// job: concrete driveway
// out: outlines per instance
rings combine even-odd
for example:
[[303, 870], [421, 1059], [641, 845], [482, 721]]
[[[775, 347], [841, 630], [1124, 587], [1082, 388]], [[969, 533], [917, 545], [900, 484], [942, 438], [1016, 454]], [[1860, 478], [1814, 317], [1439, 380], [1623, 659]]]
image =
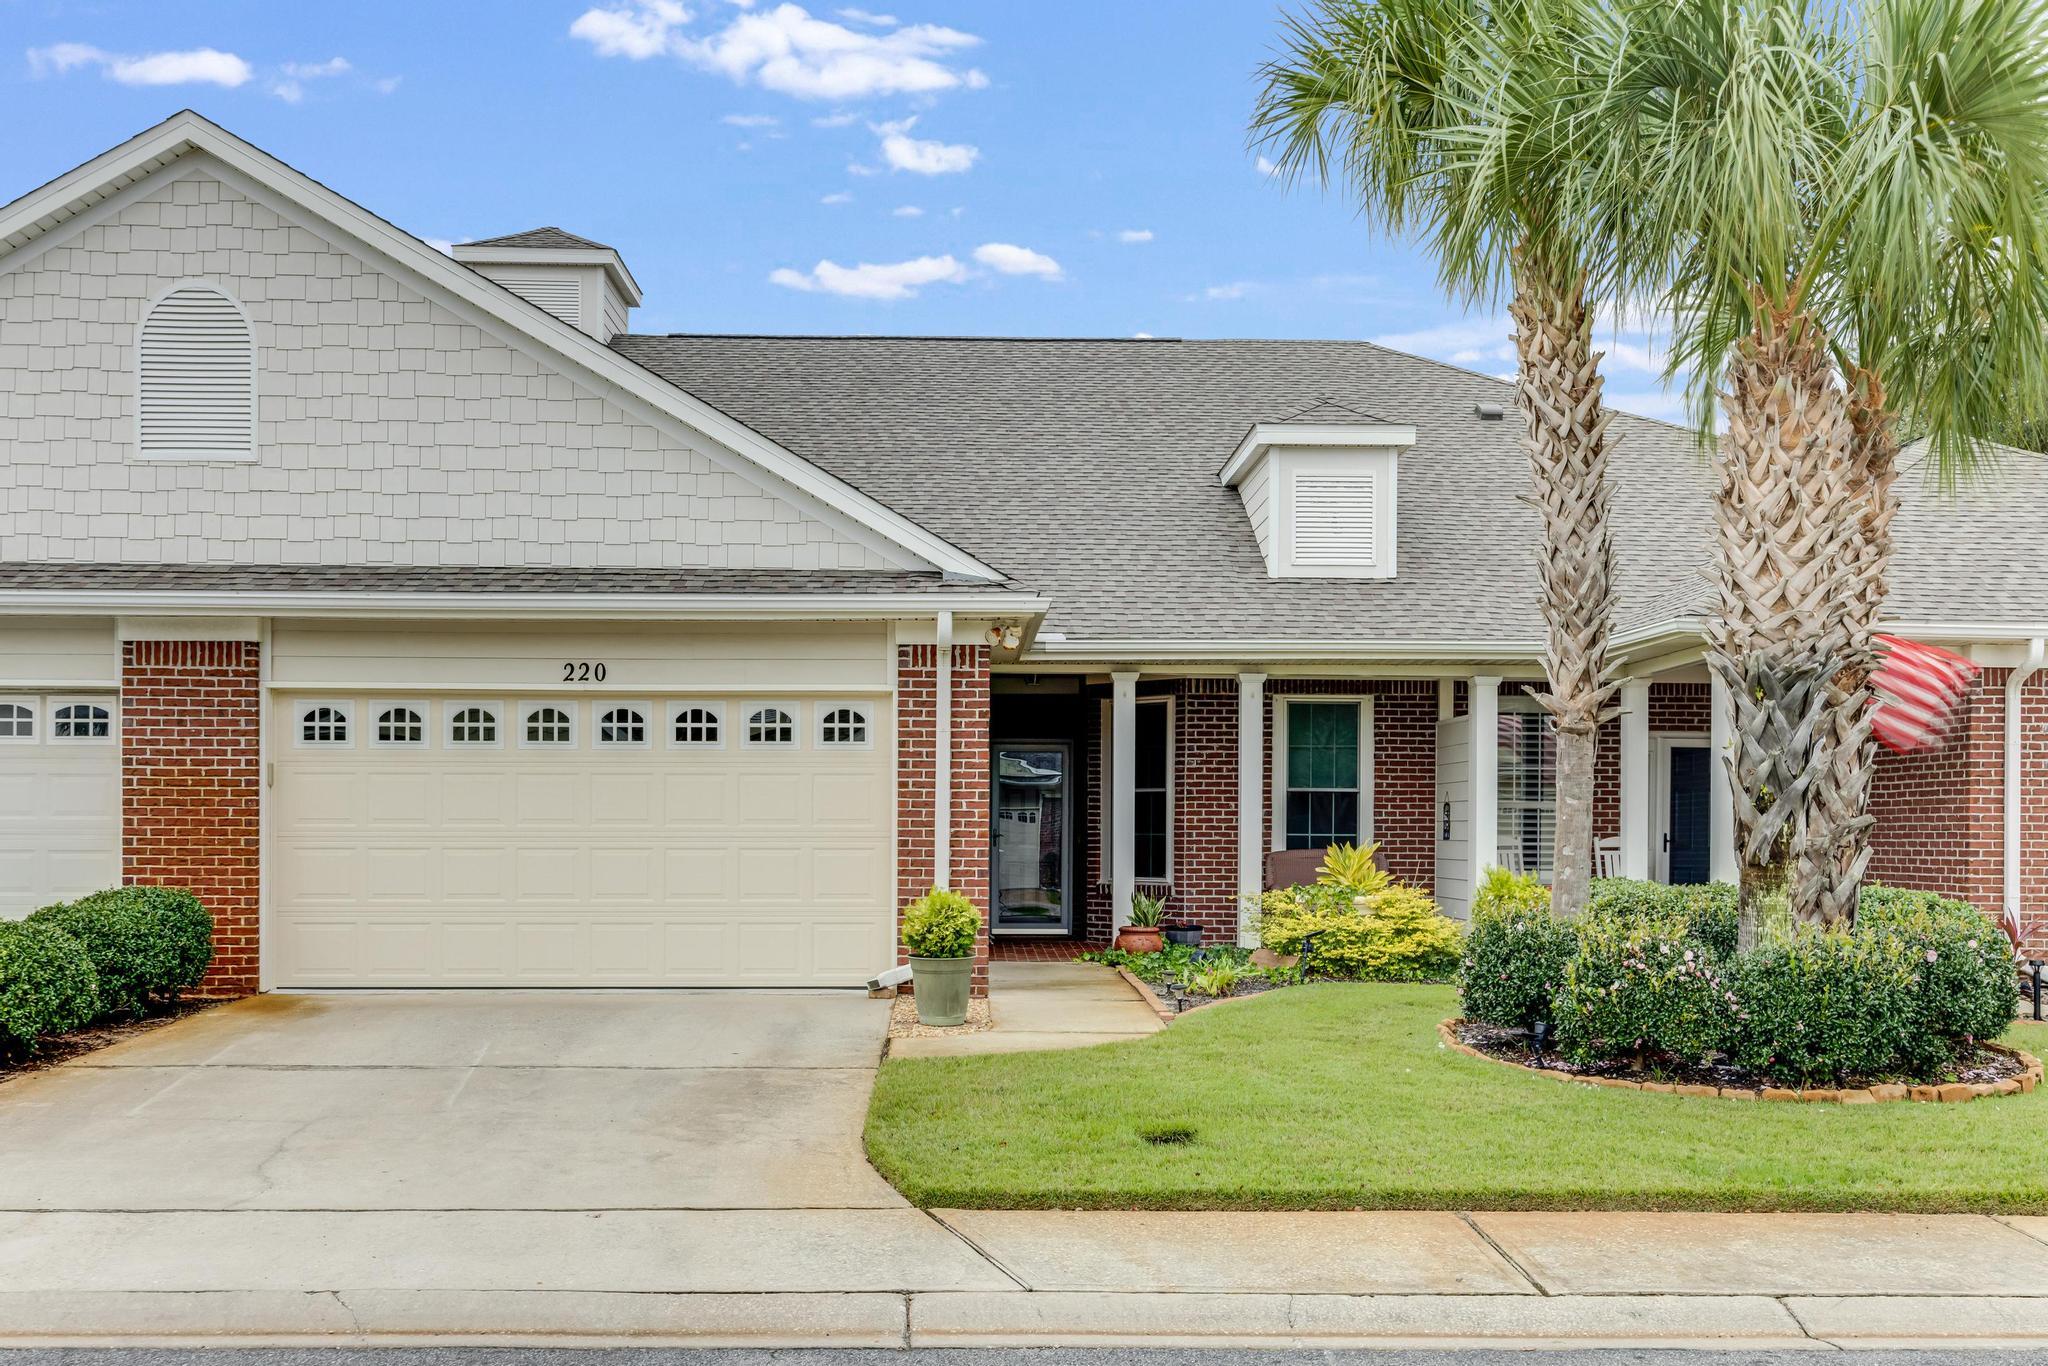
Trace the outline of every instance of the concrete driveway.
[[76, 1312], [108, 1319], [171, 1312], [159, 1297], [223, 1294], [213, 1312], [280, 1295], [297, 1316], [339, 1292], [751, 1294], [1001, 1288], [1013, 1285], [954, 1234], [905, 1203], [864, 1161], [863, 1118], [886, 1027], [887, 1005], [848, 994], [423, 992], [260, 997], [219, 1008], [0, 1089], [0, 1336], [48, 1321], [59, 1296], [87, 1296]]

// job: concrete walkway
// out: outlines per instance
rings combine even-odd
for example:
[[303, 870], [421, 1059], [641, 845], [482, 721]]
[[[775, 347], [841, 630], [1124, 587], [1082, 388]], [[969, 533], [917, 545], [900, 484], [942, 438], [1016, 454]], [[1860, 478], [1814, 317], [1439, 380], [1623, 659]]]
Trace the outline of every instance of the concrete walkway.
[[891, 1057], [941, 1057], [1079, 1048], [1127, 1040], [1160, 1031], [1163, 1023], [1132, 987], [1107, 966], [1088, 963], [997, 962], [990, 965], [990, 998], [994, 1028], [976, 1033], [896, 1039], [890, 1043]]

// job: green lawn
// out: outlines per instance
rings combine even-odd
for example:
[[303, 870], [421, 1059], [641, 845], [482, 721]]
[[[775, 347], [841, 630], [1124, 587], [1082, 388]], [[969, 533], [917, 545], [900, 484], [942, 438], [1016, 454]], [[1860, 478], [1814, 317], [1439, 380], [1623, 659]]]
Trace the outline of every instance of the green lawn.
[[[872, 1161], [919, 1206], [1197, 1209], [1554, 1208], [2048, 1212], [2048, 1092], [1959, 1105], [1797, 1105], [1687, 1098], [1564, 1085], [1442, 1049], [1434, 1027], [1457, 1009], [1449, 987], [1331, 986], [1288, 990], [1199, 1012], [1148, 1039], [1080, 1051], [886, 1062], [868, 1115], [867, 1144]], [[2048, 1026], [2021, 1024], [2008, 1041], [2048, 1053]], [[1184, 1145], [1148, 1143], [1144, 1130], [1192, 1129]]]

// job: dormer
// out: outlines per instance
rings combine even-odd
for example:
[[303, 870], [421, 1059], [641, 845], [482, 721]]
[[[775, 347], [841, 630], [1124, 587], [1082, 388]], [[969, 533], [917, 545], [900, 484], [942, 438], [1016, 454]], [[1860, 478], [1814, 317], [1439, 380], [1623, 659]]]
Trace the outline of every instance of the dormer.
[[1236, 489], [1257, 537], [1270, 577], [1391, 578], [1396, 574], [1398, 463], [1400, 451], [1415, 443], [1415, 428], [1376, 422], [1288, 422], [1255, 424], [1218, 475], [1223, 486]]
[[605, 344], [628, 328], [628, 311], [642, 302], [639, 288], [616, 249], [552, 226], [454, 245], [451, 254], [458, 261]]

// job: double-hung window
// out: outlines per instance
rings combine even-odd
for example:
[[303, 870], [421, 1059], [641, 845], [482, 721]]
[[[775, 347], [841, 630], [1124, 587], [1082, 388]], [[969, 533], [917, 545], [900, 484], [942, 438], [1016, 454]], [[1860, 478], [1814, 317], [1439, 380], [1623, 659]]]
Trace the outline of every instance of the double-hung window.
[[1498, 864], [1513, 872], [1534, 874], [1547, 884], [1554, 874], [1556, 806], [1556, 740], [1554, 723], [1531, 697], [1503, 695], [1499, 700], [1497, 771]]
[[1336, 843], [1357, 843], [1370, 838], [1370, 699], [1284, 700], [1284, 792], [1280, 801], [1281, 841], [1287, 849], [1320, 849]]

